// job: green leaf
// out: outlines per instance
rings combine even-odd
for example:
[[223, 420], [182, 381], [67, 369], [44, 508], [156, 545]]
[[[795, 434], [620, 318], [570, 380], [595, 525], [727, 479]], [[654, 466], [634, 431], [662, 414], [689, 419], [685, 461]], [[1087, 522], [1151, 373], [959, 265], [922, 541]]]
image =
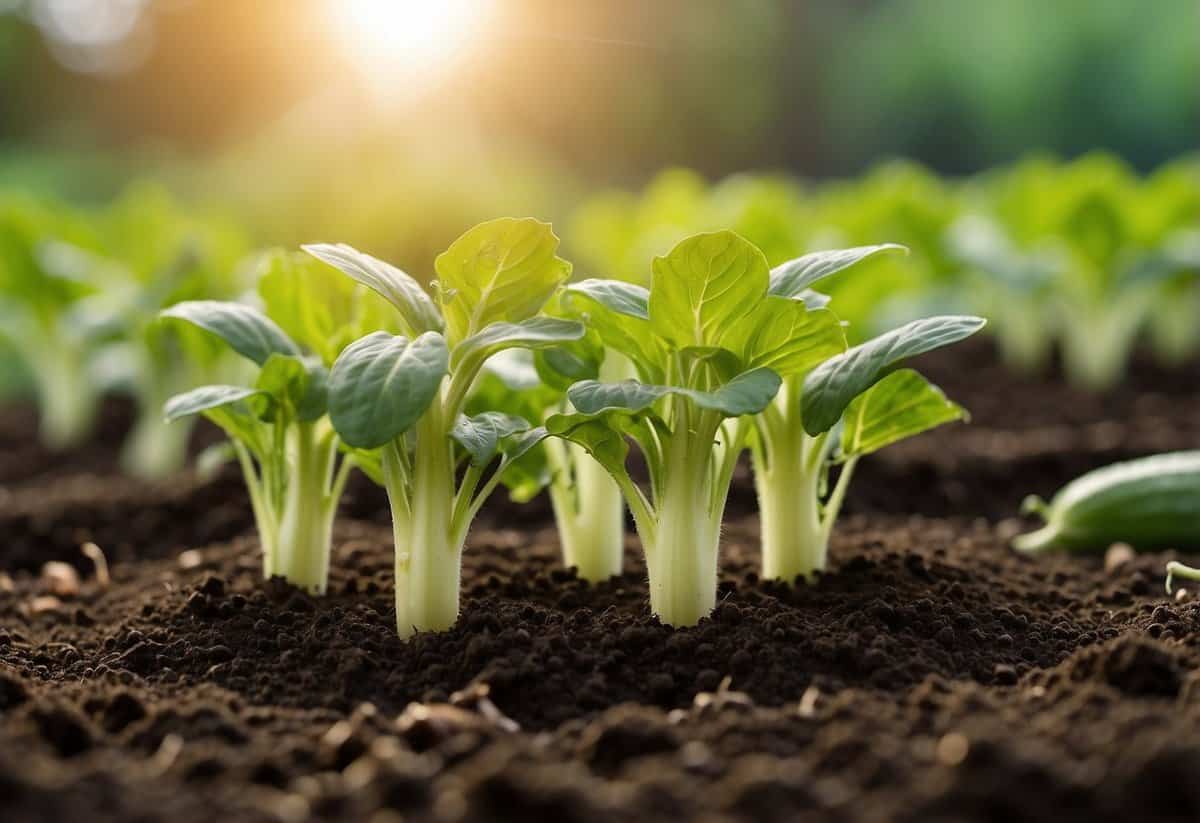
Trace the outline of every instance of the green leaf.
[[768, 368], [759, 368], [744, 372], [712, 391], [648, 384], [635, 380], [627, 380], [616, 383], [600, 383], [596, 381], [580, 381], [567, 393], [571, 402], [582, 414], [598, 414], [611, 409], [634, 413], [648, 409], [658, 400], [669, 395], [686, 397], [701, 408], [720, 412], [729, 417], [759, 413], [770, 403], [780, 387], [781, 377]]
[[162, 312], [162, 317], [185, 321], [218, 336], [238, 353], [262, 366], [272, 354], [301, 355], [300, 349], [276, 323], [253, 307], [231, 302], [205, 300], [180, 302]]
[[518, 433], [528, 431], [531, 427], [528, 421], [520, 417], [490, 410], [471, 417], [461, 415], [451, 430], [451, 437], [465, 449], [470, 456], [472, 465], [482, 467], [490, 463], [500, 450], [503, 441]]
[[227, 385], [209, 385], [197, 388], [170, 398], [164, 406], [165, 420], [171, 422], [221, 407], [241, 402], [263, 394], [259, 389]]
[[694, 236], [681, 241], [667, 256], [654, 259], [649, 304], [650, 321], [654, 332], [676, 347], [695, 346], [719, 346], [753, 310], [766, 293], [769, 280], [768, 264], [762, 252], [749, 242], [732, 232], [725, 231]]
[[582, 296], [616, 313], [646, 321], [650, 320], [649, 307], [649, 290], [639, 285], [615, 280], [597, 279], [593, 278], [571, 284], [567, 289], [568, 293]]
[[745, 368], [768, 367], [785, 377], [804, 374], [822, 362], [845, 351], [846, 339], [841, 321], [828, 309], [809, 309], [803, 301], [768, 295], [726, 342], [741, 358]]
[[570, 263], [556, 256], [559, 241], [548, 224], [532, 219], [503, 218], [483, 223], [465, 233], [437, 258], [435, 264], [449, 340], [453, 346], [497, 321], [521, 322], [534, 316], [571, 273]]
[[279, 407], [287, 409], [300, 422], [313, 422], [326, 414], [328, 401], [328, 372], [316, 358], [301, 358], [276, 354], [271, 356], [263, 366], [256, 384], [257, 389], [275, 399]]
[[476, 334], [464, 340], [454, 348], [451, 358], [451, 365], [454, 370], [478, 368], [486, 360], [500, 351], [515, 348], [534, 349], [545, 348], [581, 339], [586, 331], [583, 325], [574, 321], [548, 317], [533, 317], [517, 323], [505, 322], [492, 323]]
[[566, 286], [563, 297], [563, 306], [569, 313], [582, 319], [597, 335], [604, 346], [625, 355], [646, 374], [653, 373], [658, 369], [663, 357], [661, 346], [655, 338], [649, 321], [648, 310], [649, 291], [639, 286], [613, 281], [593, 279]]
[[850, 349], [842, 354], [825, 361], [808, 374], [804, 382], [802, 394], [802, 417], [805, 430], [812, 435], [820, 434], [835, 425], [848, 405], [860, 394], [889, 373], [893, 366], [903, 360], [959, 341], [973, 334], [983, 327], [986, 321], [982, 318], [970, 316], [938, 316], [914, 321]]
[[802, 299], [809, 287], [819, 281], [854, 265], [878, 253], [896, 251], [907, 253], [908, 249], [901, 245], [891, 243], [842, 249], [814, 252], [786, 262], [770, 270], [769, 294], [792, 299]]
[[258, 292], [267, 314], [295, 341], [320, 358], [324, 364], [330, 365], [345, 346], [367, 333], [377, 330], [400, 330], [391, 306], [378, 295], [322, 262], [306, 255], [276, 251], [264, 257], [258, 284]]
[[610, 409], [594, 414], [572, 414], [552, 415], [546, 422], [545, 429], [549, 435], [559, 437], [581, 446], [608, 471], [618, 475], [625, 472], [625, 463], [629, 450], [629, 445], [624, 432], [631, 425], [630, 412], [620, 409]]
[[410, 335], [417, 335], [429, 331], [442, 331], [443, 321], [434, 302], [416, 280], [398, 268], [344, 244], [313, 244], [302, 247], [306, 252], [341, 271], [349, 277], [371, 289], [392, 304], [400, 314]]
[[334, 365], [329, 382], [329, 412], [334, 428], [348, 445], [358, 448], [377, 448], [406, 432], [422, 415], [436, 396], [449, 366], [445, 339], [438, 332], [427, 332], [413, 340], [377, 331], [347, 347]]
[[946, 398], [943, 392], [914, 370], [902, 369], [890, 374], [853, 400], [846, 410], [841, 449], [844, 457], [859, 456], [869, 454], [891, 444], [952, 421], [965, 419], [969, 416], [962, 407]]
[[534, 354], [533, 364], [539, 379], [546, 387], [560, 393], [566, 392], [574, 383], [587, 379], [598, 379], [605, 355], [603, 347], [594, 333], [590, 338], [586, 337], [574, 343], [540, 350]]
[[513, 434], [501, 441], [501, 451], [504, 456], [504, 465], [505, 469], [519, 462], [524, 458], [530, 455], [536, 446], [550, 435], [545, 426], [535, 426]]

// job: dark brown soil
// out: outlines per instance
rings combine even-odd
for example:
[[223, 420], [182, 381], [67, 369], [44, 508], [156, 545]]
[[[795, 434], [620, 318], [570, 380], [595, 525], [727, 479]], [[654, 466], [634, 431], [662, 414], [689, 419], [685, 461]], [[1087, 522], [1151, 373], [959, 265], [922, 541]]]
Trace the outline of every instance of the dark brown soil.
[[[1168, 599], [1162, 592], [1163, 554], [1143, 555], [1107, 571], [1099, 557], [1024, 558], [1005, 547], [1022, 494], [1051, 491], [1074, 474], [1118, 457], [1200, 444], [1200, 372], [1141, 374], [1129, 389], [1101, 399], [1059, 388], [1048, 380], [1019, 383], [988, 364], [987, 350], [969, 350], [959, 358], [930, 359], [924, 370], [975, 413], [975, 422], [906, 443], [863, 463], [833, 545], [833, 569], [814, 584], [785, 585], [757, 580], [757, 534], [749, 488], [741, 478], [726, 526], [720, 604], [713, 617], [694, 629], [671, 630], [648, 615], [643, 566], [631, 539], [624, 577], [589, 586], [561, 567], [544, 504], [518, 511], [497, 497], [472, 534], [464, 570], [464, 612], [454, 631], [400, 642], [394, 634], [388, 525], [379, 491], [356, 483], [339, 522], [330, 595], [317, 599], [262, 577], [247, 504], [235, 473], [149, 485], [117, 479], [112, 469], [122, 418], [88, 451], [47, 461], [31, 444], [27, 412], [0, 414], [0, 441], [26, 455], [0, 464], [0, 625], [0, 819], [123, 821], [487, 820], [524, 821], [701, 820], [988, 821], [1196, 819], [1200, 812], [1200, 598]], [[51, 601], [38, 569], [50, 558], [70, 561], [85, 575], [81, 592]], [[102, 588], [78, 547], [86, 539], [101, 544], [112, 563], [112, 584]]]

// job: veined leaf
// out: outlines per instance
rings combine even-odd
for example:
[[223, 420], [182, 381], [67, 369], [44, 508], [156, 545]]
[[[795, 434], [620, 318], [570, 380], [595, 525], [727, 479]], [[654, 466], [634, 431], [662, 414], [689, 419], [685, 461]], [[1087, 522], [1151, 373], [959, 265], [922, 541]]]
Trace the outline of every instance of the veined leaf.
[[845, 333], [840, 320], [828, 309], [809, 309], [802, 301], [767, 295], [733, 334], [728, 344], [741, 358], [746, 368], [768, 367], [784, 377], [803, 374], [824, 361], [845, 351], [846, 347]]
[[377, 294], [318, 259], [306, 255], [276, 251], [267, 254], [262, 263], [257, 289], [267, 314], [295, 341], [319, 357], [329, 367], [345, 346], [367, 333], [377, 330], [400, 330], [401, 324], [395, 322], [392, 307]]
[[427, 332], [413, 340], [377, 331], [347, 347], [334, 365], [330, 378], [330, 417], [339, 435], [348, 445], [358, 448], [377, 448], [406, 432], [422, 415], [436, 396], [449, 364], [445, 339], [438, 332]]
[[901, 369], [888, 375], [853, 400], [845, 412], [841, 451], [845, 457], [866, 455], [894, 443], [951, 421], [967, 419], [968, 415], [965, 409], [946, 398], [945, 394], [913, 369]]
[[627, 380], [616, 383], [600, 383], [596, 381], [580, 381], [567, 393], [571, 402], [582, 414], [596, 414], [609, 410], [620, 410], [635, 413], [648, 409], [658, 400], [669, 395], [685, 396], [701, 408], [720, 412], [729, 417], [758, 413], [769, 404], [777, 392], [781, 382], [780, 376], [768, 368], [759, 368], [744, 372], [712, 391], [648, 384], [635, 380]]
[[451, 358], [451, 366], [457, 371], [462, 367], [475, 368], [494, 354], [510, 348], [536, 349], [544, 348], [581, 339], [585, 333], [585, 328], [579, 322], [549, 317], [533, 317], [520, 322], [498, 322], [492, 323], [479, 332], [464, 340], [454, 348]]
[[580, 446], [609, 471], [618, 475], [625, 472], [625, 462], [630, 448], [624, 432], [631, 426], [630, 411], [619, 409], [611, 409], [595, 414], [564, 414], [551, 416], [546, 422], [545, 429], [550, 435], [562, 438]]
[[662, 357], [661, 345], [654, 336], [648, 316], [648, 291], [642, 287], [617, 281], [590, 280], [577, 284], [570, 284], [565, 288], [563, 303], [565, 309], [582, 319], [597, 334], [604, 346], [625, 355], [647, 374], [659, 368]]
[[770, 271], [769, 294], [791, 299], [802, 299], [806, 291], [817, 282], [882, 252], [897, 251], [907, 253], [908, 249], [904, 246], [892, 243], [814, 252], [783, 263]]
[[472, 465], [482, 467], [490, 463], [500, 450], [503, 441], [516, 434], [527, 431], [531, 428], [530, 423], [521, 417], [493, 411], [469, 417], [462, 414], [458, 419], [449, 435], [469, 453]]
[[200, 387], [170, 398], [163, 409], [166, 421], [171, 422], [217, 408], [241, 402], [256, 396], [262, 396], [263, 392], [257, 389], [230, 385], [209, 385]]
[[304, 250], [318, 259], [335, 267], [351, 278], [376, 292], [394, 306], [400, 314], [411, 335], [417, 335], [429, 331], [442, 331], [443, 322], [434, 302], [416, 280], [398, 268], [344, 244], [314, 244], [303, 246]]
[[555, 255], [559, 242], [549, 224], [532, 219], [503, 218], [483, 223], [469, 230], [436, 259], [435, 263], [449, 340], [455, 345], [498, 321], [521, 322], [534, 316], [571, 273], [571, 264]]
[[769, 272], [766, 258], [757, 247], [732, 232], [725, 231], [693, 236], [682, 241], [666, 256], [653, 260], [649, 308], [651, 326], [656, 334], [677, 347], [692, 346], [721, 346], [724, 340], [762, 299], [768, 288]]
[[643, 320], [649, 321], [649, 291], [644, 287], [622, 281], [592, 278], [568, 285], [568, 293], [584, 296], [595, 303], [599, 304], [616, 313]]
[[812, 435], [820, 434], [836, 424], [847, 406], [860, 394], [885, 376], [900, 361], [959, 341], [975, 333], [985, 325], [985, 319], [977, 317], [949, 315], [917, 320], [874, 338], [820, 364], [805, 377], [802, 394], [802, 417], [805, 430]]
[[277, 324], [257, 309], [239, 303], [207, 300], [181, 302], [162, 312], [162, 317], [186, 321], [219, 337], [238, 353], [262, 366], [272, 354], [300, 356], [300, 349]]

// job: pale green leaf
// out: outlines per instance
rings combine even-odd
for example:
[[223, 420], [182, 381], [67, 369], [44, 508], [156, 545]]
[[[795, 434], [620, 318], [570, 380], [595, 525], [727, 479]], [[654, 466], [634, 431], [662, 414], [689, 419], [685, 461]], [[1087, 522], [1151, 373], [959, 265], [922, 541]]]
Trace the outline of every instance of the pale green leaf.
[[891, 444], [952, 421], [966, 419], [968, 415], [962, 407], [946, 398], [943, 392], [912, 369], [901, 369], [888, 375], [853, 400], [845, 412], [841, 451], [845, 457], [866, 455]]
[[451, 344], [456, 344], [497, 321], [519, 322], [534, 317], [571, 273], [570, 263], [556, 256], [559, 241], [548, 224], [532, 219], [503, 218], [479, 224], [457, 239], [436, 261], [442, 307]]
[[398, 268], [344, 244], [312, 244], [303, 247], [306, 252], [341, 271], [348, 276], [379, 294], [396, 308], [405, 324], [410, 335], [416, 335], [429, 331], [442, 331], [443, 321], [434, 302], [416, 280]]
[[694, 236], [681, 241], [667, 256], [654, 259], [652, 270], [652, 284], [648, 303], [651, 326], [656, 334], [676, 347], [695, 346], [721, 346], [726, 337], [732, 335], [766, 294], [769, 280], [768, 264], [762, 252], [752, 244], [732, 232], [725, 231]]
[[846, 350], [845, 332], [839, 319], [827, 309], [809, 309], [804, 302], [781, 297], [769, 296], [763, 299], [727, 342], [730, 347], [741, 359], [745, 367], [768, 367], [785, 377], [804, 374], [822, 362]]

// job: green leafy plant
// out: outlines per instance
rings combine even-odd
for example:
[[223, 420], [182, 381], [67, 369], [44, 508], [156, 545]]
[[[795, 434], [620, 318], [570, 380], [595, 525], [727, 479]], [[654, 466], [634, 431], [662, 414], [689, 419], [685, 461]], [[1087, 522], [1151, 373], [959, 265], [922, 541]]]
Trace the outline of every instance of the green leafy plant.
[[99, 239], [83, 215], [55, 204], [11, 196], [0, 201], [0, 334], [24, 365], [36, 394], [40, 417], [39, 436], [47, 446], [58, 451], [80, 444], [92, 431], [103, 376], [96, 352], [101, 342], [112, 337], [112, 331], [93, 308], [101, 283], [80, 277], [78, 270], [60, 266], [49, 251], [52, 243], [69, 242], [80, 248], [99, 248]]
[[975, 304], [997, 319], [996, 332], [1009, 363], [1027, 370], [1041, 367], [1055, 343], [1061, 349], [1065, 373], [1071, 382], [1093, 389], [1107, 389], [1120, 379], [1139, 337], [1148, 327], [1164, 347], [1186, 350], [1191, 344], [1193, 321], [1178, 316], [1194, 306], [1184, 298], [1185, 310], [1167, 306], [1172, 289], [1187, 296], [1200, 261], [1187, 221], [1200, 212], [1186, 183], [1177, 185], [1178, 195], [1163, 185], [1148, 186], [1115, 158], [1096, 153], [1062, 166], [1038, 157], [983, 182], [975, 213], [956, 225], [948, 236], [950, 246], [975, 275]]
[[242, 232], [221, 217], [184, 209], [160, 187], [137, 183], [104, 209], [84, 212], [53, 204], [11, 203], [0, 209], [0, 311], [5, 317], [4, 330], [32, 374], [42, 414], [42, 436], [55, 449], [77, 445], [89, 434], [99, 396], [107, 392], [132, 393], [139, 409], [123, 451], [123, 468], [142, 477], [160, 477], [182, 467], [190, 427], [164, 425], [161, 404], [185, 385], [220, 376], [230, 365], [221, 348], [201, 335], [157, 323], [158, 311], [174, 302], [197, 297], [233, 298], [247, 283], [239, 264], [247, 249]]
[[[880, 253], [898, 250], [898, 246], [878, 245], [808, 254], [771, 270], [763, 320], [755, 334], [759, 340], [777, 339], [791, 357], [785, 361], [769, 361], [783, 376], [783, 387], [774, 401], [757, 415], [750, 444], [762, 523], [763, 576], [789, 581], [825, 568], [829, 539], [858, 460], [881, 448], [947, 422], [967, 417], [965, 411], [913, 370], [898, 368], [906, 359], [964, 339], [985, 325], [981, 318], [969, 316], [939, 316], [913, 321], [848, 349], [838, 319], [811, 287], [825, 278]], [[833, 467], [840, 466], [834, 486], [828, 487]]]
[[340, 441], [329, 419], [329, 368], [343, 347], [368, 328], [379, 328], [388, 318], [377, 298], [328, 268], [308, 259], [276, 252], [266, 259], [258, 290], [266, 311], [238, 303], [214, 301], [184, 301], [162, 312], [165, 319], [185, 324], [214, 337], [259, 368], [254, 385], [204, 385], [169, 399], [164, 410], [168, 422], [201, 414], [221, 428], [229, 438], [249, 493], [263, 553], [264, 577], [277, 575], [304, 589], [323, 594], [327, 584], [334, 516], [355, 459], [351, 455], [339, 459]]
[[[829, 312], [809, 311], [804, 302], [769, 295], [770, 273], [764, 253], [735, 233], [726, 231], [689, 237], [653, 262], [651, 288], [610, 280], [587, 280], [567, 287], [564, 305], [584, 320], [606, 347], [623, 355], [635, 367], [637, 378], [611, 383], [583, 379], [570, 387], [568, 397], [576, 412], [553, 416], [545, 423], [550, 433], [583, 447], [611, 473], [632, 511], [649, 570], [651, 608], [665, 623], [690, 626], [708, 614], [715, 604], [720, 525], [734, 469], [752, 428], [752, 417], [768, 407], [782, 383], [781, 375], [799, 372], [812, 361], [811, 350], [842, 351], [841, 327]], [[648, 495], [634, 480], [625, 466], [630, 440], [640, 448], [649, 472]]]
[[329, 385], [330, 415], [338, 434], [363, 460], [373, 464], [390, 500], [395, 540], [395, 594], [398, 632], [405, 638], [419, 631], [447, 629], [456, 622], [459, 611], [461, 555], [471, 522], [510, 466], [545, 437], [545, 430], [520, 417], [491, 409], [466, 417], [467, 401], [486, 361], [508, 348], [543, 349], [580, 339], [585, 331], [579, 323], [538, 314], [571, 273], [570, 264], [556, 256], [558, 242], [549, 225], [530, 219], [499, 219], [480, 224], [460, 237], [436, 261], [437, 282], [433, 297], [401, 270], [346, 246], [316, 245], [305, 249], [381, 295], [392, 305], [400, 334], [376, 331], [347, 346], [334, 364]]

